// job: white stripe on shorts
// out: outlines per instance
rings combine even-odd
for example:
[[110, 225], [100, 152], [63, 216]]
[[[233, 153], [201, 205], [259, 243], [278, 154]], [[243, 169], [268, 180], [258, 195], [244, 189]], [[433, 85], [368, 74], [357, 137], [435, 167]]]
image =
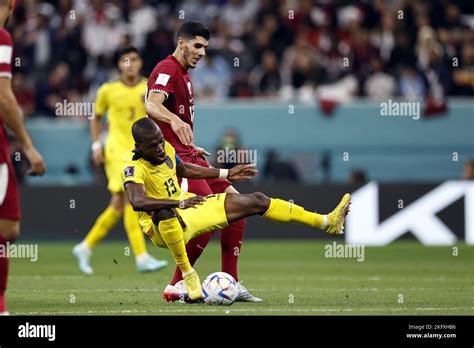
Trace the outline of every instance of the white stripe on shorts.
[[2, 163], [4, 164], [0, 164], [0, 206], [2, 205], [6, 195], [8, 184], [8, 167], [7, 163]]

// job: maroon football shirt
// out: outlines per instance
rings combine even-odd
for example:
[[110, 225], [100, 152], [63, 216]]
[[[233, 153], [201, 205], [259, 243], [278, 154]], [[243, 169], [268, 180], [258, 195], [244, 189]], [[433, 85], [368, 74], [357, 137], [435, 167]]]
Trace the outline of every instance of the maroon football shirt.
[[[147, 99], [150, 92], [161, 92], [167, 97], [163, 104], [168, 110], [178, 116], [183, 121], [189, 124], [193, 130], [194, 110], [194, 100], [192, 84], [188, 72], [184, 70], [182, 66], [174, 56], [170, 55], [168, 57], [157, 64], [148, 79], [147, 88]], [[166, 140], [175, 148], [178, 155], [183, 156], [188, 156], [195, 153], [195, 149], [191, 146], [187, 146], [181, 143], [178, 137], [173, 131], [170, 124], [156, 120]]]
[[[0, 78], [5, 78], [12, 79], [12, 63], [13, 43], [10, 35], [4, 28], [0, 28]], [[3, 119], [4, 118], [0, 117], [0, 164], [4, 163], [9, 161], [9, 148], [7, 136], [6, 131], [3, 124]]]

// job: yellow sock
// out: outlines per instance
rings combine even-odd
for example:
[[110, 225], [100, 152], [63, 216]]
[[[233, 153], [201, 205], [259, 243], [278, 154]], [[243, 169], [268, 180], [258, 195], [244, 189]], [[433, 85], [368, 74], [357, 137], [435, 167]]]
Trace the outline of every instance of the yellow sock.
[[133, 209], [130, 204], [126, 204], [124, 211], [124, 226], [133, 252], [136, 257], [145, 253], [146, 253], [146, 244], [144, 236], [138, 219], [138, 215]]
[[307, 211], [302, 207], [290, 202], [279, 199], [274, 199], [272, 198], [270, 202], [270, 207], [263, 215], [265, 218], [280, 222], [298, 222], [312, 227], [323, 228], [327, 221], [326, 215], [321, 215], [316, 213]]
[[122, 214], [109, 205], [104, 212], [98, 217], [93, 226], [87, 235], [85, 239], [85, 243], [89, 248], [93, 248], [100, 240], [104, 238], [115, 225], [118, 221], [121, 218]]
[[173, 219], [164, 220], [160, 221], [158, 226], [160, 234], [165, 242], [173, 257], [176, 263], [180, 269], [182, 273], [190, 272], [192, 269], [192, 267], [187, 256], [184, 240], [183, 230], [177, 218], [171, 218]]

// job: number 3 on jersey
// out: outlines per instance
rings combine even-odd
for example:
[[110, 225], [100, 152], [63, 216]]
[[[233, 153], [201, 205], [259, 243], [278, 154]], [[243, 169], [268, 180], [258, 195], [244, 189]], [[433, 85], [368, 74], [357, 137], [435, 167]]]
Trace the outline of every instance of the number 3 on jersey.
[[175, 193], [177, 192], [177, 189], [172, 178], [169, 178], [165, 183], [166, 189], [169, 196], [170, 197]]

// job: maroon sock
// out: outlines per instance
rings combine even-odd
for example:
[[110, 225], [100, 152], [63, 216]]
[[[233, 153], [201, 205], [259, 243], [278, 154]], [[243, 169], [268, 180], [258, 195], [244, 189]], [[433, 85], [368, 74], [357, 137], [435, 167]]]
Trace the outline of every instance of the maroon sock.
[[221, 249], [221, 253], [222, 271], [227, 273], [231, 275], [238, 281], [238, 275], [237, 268], [238, 258], [240, 253], [244, 230], [246, 225], [246, 219], [241, 219], [234, 222], [226, 228], [222, 229], [220, 237]]
[[[215, 232], [209, 232], [197, 237], [190, 240], [186, 246], [187, 256], [192, 266], [202, 253], [212, 237]], [[170, 283], [171, 285], [175, 285], [178, 281], [182, 280], [182, 274], [180, 268], [176, 267], [174, 275]]]
[[[8, 259], [5, 252], [5, 255], [0, 255], [0, 312], [2, 312], [6, 311], [5, 297], [5, 293], [7, 284], [8, 270]], [[1, 234], [0, 236], [0, 245], [5, 248], [7, 247], [7, 241]]]

